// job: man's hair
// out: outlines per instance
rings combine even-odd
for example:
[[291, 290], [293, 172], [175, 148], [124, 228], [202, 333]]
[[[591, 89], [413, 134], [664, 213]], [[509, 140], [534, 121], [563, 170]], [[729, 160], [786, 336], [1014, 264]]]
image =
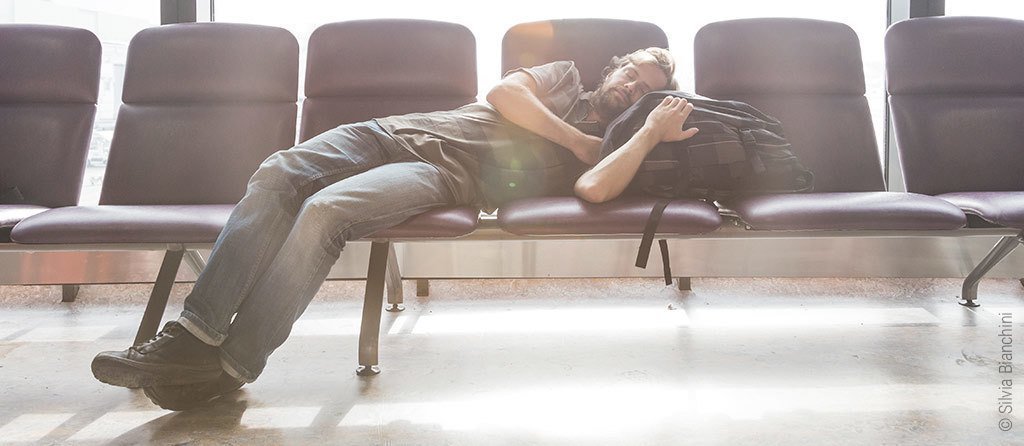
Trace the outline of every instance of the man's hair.
[[643, 49], [637, 50], [624, 56], [616, 56], [612, 57], [610, 64], [603, 69], [601, 85], [609, 75], [614, 71], [629, 63], [636, 65], [647, 62], [652, 58], [657, 66], [662, 70], [669, 82], [665, 89], [674, 90], [678, 90], [678, 84], [674, 76], [675, 64], [674, 59], [669, 51], [665, 49], [657, 47], [651, 47]]

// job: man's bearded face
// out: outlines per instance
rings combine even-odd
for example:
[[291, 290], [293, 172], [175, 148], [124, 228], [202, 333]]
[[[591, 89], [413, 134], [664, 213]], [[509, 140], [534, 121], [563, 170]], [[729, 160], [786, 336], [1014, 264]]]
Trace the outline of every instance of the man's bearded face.
[[609, 122], [619, 115], [648, 92], [658, 89], [663, 89], [669, 84], [669, 80], [656, 64], [642, 62], [637, 65], [629, 62], [610, 73], [605, 78], [592, 97], [591, 103], [604, 122]]

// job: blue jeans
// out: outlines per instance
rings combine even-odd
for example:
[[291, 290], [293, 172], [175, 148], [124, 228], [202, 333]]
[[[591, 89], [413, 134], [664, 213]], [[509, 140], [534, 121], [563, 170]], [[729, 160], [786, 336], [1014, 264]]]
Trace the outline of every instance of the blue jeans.
[[297, 146], [271, 155], [249, 180], [246, 193], [234, 209], [217, 240], [207, 264], [187, 298], [179, 322], [191, 333], [210, 345], [220, 346], [222, 363], [228, 373], [247, 382], [253, 382], [264, 369], [268, 356], [286, 340], [296, 319], [301, 315], [337, 260], [346, 241], [357, 239], [397, 224], [414, 215], [437, 207], [456, 203], [437, 168], [420, 160], [403, 148], [373, 121], [338, 127]]

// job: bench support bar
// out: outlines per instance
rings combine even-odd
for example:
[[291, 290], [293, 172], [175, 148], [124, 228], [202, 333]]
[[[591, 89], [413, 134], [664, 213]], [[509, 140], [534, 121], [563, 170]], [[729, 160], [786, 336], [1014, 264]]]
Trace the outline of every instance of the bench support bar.
[[1022, 243], [1024, 243], [1024, 231], [1015, 236], [1006, 236], [1000, 239], [997, 243], [981, 262], [975, 267], [964, 281], [962, 289], [962, 294], [959, 303], [964, 306], [971, 307], [976, 307], [980, 305], [976, 303], [978, 285], [983, 276]]
[[374, 241], [371, 246], [361, 323], [360, 327], [357, 376], [371, 376], [380, 373], [378, 365], [378, 351], [383, 302], [384, 298], [385, 279], [390, 242], [380, 242]]
[[401, 271], [398, 264], [397, 257], [393, 243], [390, 243], [388, 251], [386, 283], [387, 295], [387, 304], [386, 311], [391, 312], [399, 312], [405, 309], [403, 304], [404, 300]]
[[692, 290], [691, 281], [691, 277], [677, 277], [676, 279], [677, 289], [683, 291], [688, 291]]
[[166, 251], [160, 269], [133, 345], [138, 345], [153, 337], [156, 333], [167, 305], [168, 298], [183, 257], [185, 251], [182, 249]]
[[76, 300], [79, 289], [79, 285], [75, 284], [62, 284], [62, 302], [68, 303]]

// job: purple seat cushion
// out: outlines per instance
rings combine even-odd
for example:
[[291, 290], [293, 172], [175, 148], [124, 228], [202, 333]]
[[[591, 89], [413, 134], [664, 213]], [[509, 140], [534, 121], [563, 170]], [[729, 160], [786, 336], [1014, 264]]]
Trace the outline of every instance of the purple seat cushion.
[[400, 224], [384, 230], [379, 231], [366, 238], [448, 238], [466, 235], [472, 232], [477, 228], [479, 217], [479, 212], [476, 208], [464, 206], [457, 207], [445, 207], [428, 211], [412, 217]]
[[14, 228], [11, 237], [15, 242], [29, 244], [102, 244], [125, 243], [210, 243], [215, 242], [235, 205], [151, 205], [129, 206], [102, 205], [98, 206], [80, 206], [60, 208], [44, 212], [25, 219]]
[[[125, 206], [103, 205], [71, 207], [55, 209], [24, 219], [13, 231], [12, 237], [17, 243], [32, 244], [102, 244], [127, 243], [215, 243], [235, 205], [153, 205]], [[433, 210], [413, 217], [403, 223], [372, 235], [373, 238], [429, 238], [456, 237], [468, 234], [477, 228], [479, 211], [469, 207], [451, 207]]]
[[833, 193], [819, 193], [753, 196], [729, 201], [726, 205], [754, 230], [950, 230], [966, 226], [966, 217], [960, 209], [936, 198], [919, 194], [896, 192], [837, 192]]
[[28, 217], [45, 211], [50, 208], [32, 205], [0, 205], [0, 243], [6, 242], [10, 242], [10, 235], [13, 227], [22, 220]]
[[1024, 229], [1024, 191], [1015, 191], [1011, 192], [961, 192], [942, 194], [937, 197], [950, 202], [959, 207], [966, 213], [976, 215], [989, 222], [1008, 227]]
[[[525, 235], [621, 234], [642, 234], [651, 211], [658, 199], [653, 198], [625, 197], [599, 204], [592, 203], [573, 197], [545, 197], [518, 200], [498, 210], [498, 221], [501, 228], [514, 234]], [[657, 232], [691, 235], [712, 232], [721, 225], [722, 220], [715, 206], [696, 200], [683, 199], [674, 201], [666, 207]]]

